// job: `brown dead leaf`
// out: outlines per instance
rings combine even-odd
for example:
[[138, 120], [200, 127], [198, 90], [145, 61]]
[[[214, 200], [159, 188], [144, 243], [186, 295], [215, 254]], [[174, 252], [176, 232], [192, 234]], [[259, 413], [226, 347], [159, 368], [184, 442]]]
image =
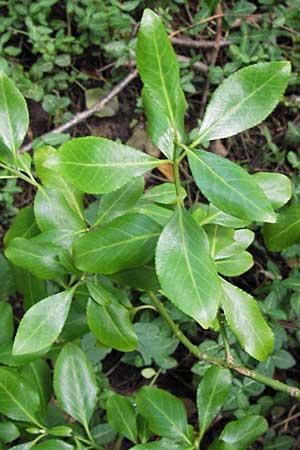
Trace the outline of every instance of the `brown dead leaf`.
[[173, 170], [172, 164], [168, 163], [161, 165], [158, 167], [156, 168], [170, 181], [174, 181]]
[[214, 140], [211, 144], [210, 148], [212, 152], [223, 157], [225, 157], [227, 156], [229, 152], [227, 148], [223, 145], [220, 139]]

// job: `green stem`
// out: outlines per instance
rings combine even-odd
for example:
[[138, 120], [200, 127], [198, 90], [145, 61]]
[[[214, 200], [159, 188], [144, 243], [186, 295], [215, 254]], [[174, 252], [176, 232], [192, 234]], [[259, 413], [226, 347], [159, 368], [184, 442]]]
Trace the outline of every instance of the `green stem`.
[[179, 171], [179, 164], [177, 156], [177, 149], [175, 146], [173, 153], [173, 171], [175, 186], [177, 198], [178, 203], [180, 204], [184, 203], [182, 202], [181, 193], [181, 187]]
[[300, 398], [300, 389], [299, 389], [258, 373], [246, 367], [239, 365], [233, 361], [226, 361], [208, 354], [200, 351], [185, 335], [181, 330], [177, 324], [173, 321], [168, 312], [160, 300], [155, 295], [152, 291], [148, 291], [148, 294], [154, 305], [157, 310], [169, 326], [180, 341], [195, 357], [201, 361], [205, 361], [223, 368], [228, 368], [241, 375], [245, 376], [276, 390], [284, 392], [293, 397]]
[[123, 440], [123, 437], [120, 435], [119, 435], [117, 440], [116, 442], [113, 450], [120, 450]]
[[227, 334], [225, 326], [225, 320], [224, 316], [219, 309], [217, 316], [218, 321], [220, 329], [220, 331], [223, 341], [224, 344], [225, 358], [227, 362], [234, 362], [231, 352], [230, 346], [228, 340]]

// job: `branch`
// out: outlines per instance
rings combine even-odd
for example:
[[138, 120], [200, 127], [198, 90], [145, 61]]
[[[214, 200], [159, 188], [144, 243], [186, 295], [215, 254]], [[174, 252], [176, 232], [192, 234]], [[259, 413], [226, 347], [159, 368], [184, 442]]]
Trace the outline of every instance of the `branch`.
[[284, 392], [293, 397], [300, 398], [300, 389], [297, 388], [258, 373], [246, 367], [239, 365], [232, 361], [227, 361], [202, 352], [193, 344], [181, 330], [177, 324], [175, 323], [162, 303], [151, 290], [148, 294], [156, 309], [166, 322], [180, 341], [195, 357], [201, 361], [206, 361], [217, 366], [230, 369], [240, 374], [272, 388], [276, 390]]
[[[137, 77], [137, 70], [135, 70], [130, 73], [120, 82], [106, 95], [98, 102], [92, 107], [79, 113], [75, 114], [71, 120], [47, 133], [40, 136], [42, 138], [51, 133], [62, 133], [86, 119], [102, 109], [108, 103], [128, 85], [132, 81]], [[20, 153], [26, 152], [32, 148], [32, 143], [29, 143], [20, 148]]]
[[[211, 41], [203, 39], [197, 40], [196, 40], [186, 37], [178, 38], [174, 37], [170, 39], [172, 43], [172, 44], [181, 46], [186, 47], [192, 48], [209, 49], [213, 49], [215, 46], [215, 41]], [[220, 48], [227, 47], [232, 43], [228, 40], [224, 39], [220, 41], [219, 46]]]

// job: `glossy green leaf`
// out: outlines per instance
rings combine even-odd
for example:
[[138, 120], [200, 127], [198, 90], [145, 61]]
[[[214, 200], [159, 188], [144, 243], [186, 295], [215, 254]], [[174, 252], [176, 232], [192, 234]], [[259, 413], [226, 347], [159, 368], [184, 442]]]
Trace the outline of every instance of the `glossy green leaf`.
[[0, 127], [0, 145], [4, 145], [5, 148], [16, 153], [22, 142], [28, 129], [29, 117], [26, 103], [22, 95], [15, 85], [4, 73], [0, 71], [0, 114], [1, 118]]
[[13, 238], [18, 237], [22, 237], [28, 239], [38, 234], [39, 230], [35, 222], [34, 212], [32, 206], [28, 206], [21, 209], [15, 217], [12, 224], [7, 232], [4, 237], [4, 243], [6, 247], [11, 242]]
[[61, 229], [67, 230], [70, 232], [77, 232], [81, 230], [84, 232], [87, 227], [83, 218], [82, 205], [78, 203], [75, 198], [73, 204], [70, 203], [64, 192], [53, 188], [44, 187], [38, 190], [34, 200], [34, 208], [35, 218], [39, 228], [42, 232], [46, 232], [50, 230]]
[[290, 206], [285, 207], [279, 214], [277, 220], [275, 224], [265, 224], [263, 230], [263, 234], [265, 243], [269, 250], [274, 251], [280, 251], [292, 245], [300, 242], [300, 206], [295, 204]]
[[271, 204], [260, 187], [256, 184], [254, 180], [246, 171], [236, 164], [218, 155], [197, 149], [188, 151], [188, 158], [192, 173], [199, 188], [208, 200], [214, 204], [224, 212], [242, 219], [247, 219], [253, 221], [258, 221], [275, 222], [275, 215], [273, 210]]
[[161, 20], [157, 14], [147, 8], [143, 15], [138, 35], [137, 52], [137, 65], [139, 73], [144, 85], [143, 92], [143, 101], [147, 116], [148, 122], [148, 131], [153, 141], [157, 146], [168, 158], [172, 158], [174, 137], [181, 141], [184, 134], [184, 116], [186, 108], [186, 104], [180, 83], [179, 68], [176, 55], [171, 45]]
[[253, 232], [247, 229], [237, 230], [232, 229], [228, 228], [215, 224], [205, 225], [205, 231], [208, 237], [211, 250], [212, 257], [216, 260], [221, 260], [236, 255], [240, 253], [248, 247], [253, 241], [255, 236]]
[[56, 362], [54, 373], [54, 388], [55, 394], [63, 410], [86, 427], [87, 426], [96, 406], [98, 388], [97, 387], [96, 378], [93, 369], [84, 352], [77, 346], [73, 344], [67, 344], [61, 352]]
[[191, 445], [182, 444], [178, 444], [168, 440], [164, 439], [161, 440], [152, 442], [144, 444], [141, 444], [133, 447], [129, 450], [193, 450], [194, 447]]
[[187, 414], [183, 402], [168, 392], [159, 388], [145, 386], [139, 390], [136, 399], [138, 410], [145, 419], [152, 432], [160, 436], [172, 439], [173, 440], [179, 440], [189, 444]]
[[13, 441], [19, 437], [20, 433], [18, 429], [14, 423], [6, 421], [7, 422], [1, 422], [0, 425], [0, 442], [3, 443], [8, 443]]
[[5, 255], [12, 263], [21, 268], [30, 272], [38, 278], [47, 279], [53, 279], [61, 277], [66, 272], [57, 259], [59, 248], [51, 243], [46, 244], [40, 244], [33, 241], [22, 238], [14, 238], [9, 244], [5, 251]]
[[286, 204], [290, 199], [292, 195], [292, 187], [290, 179], [286, 176], [279, 173], [259, 172], [252, 175], [252, 177], [255, 181], [261, 188], [271, 203], [273, 208], [276, 210]]
[[156, 291], [160, 288], [155, 269], [153, 265], [148, 264], [148, 265], [143, 266], [131, 269], [124, 270], [116, 273], [110, 276], [111, 279], [121, 285], [126, 286], [133, 287], [137, 289], [147, 291], [152, 290]]
[[115, 430], [123, 436], [135, 443], [137, 442], [137, 431], [136, 416], [134, 408], [132, 404], [129, 399], [123, 396], [115, 394], [108, 398], [106, 406], [107, 408], [107, 415], [108, 421]]
[[253, 357], [260, 361], [265, 360], [273, 348], [274, 338], [272, 331], [263, 317], [256, 301], [253, 297], [240, 289], [223, 280], [222, 281], [224, 295], [222, 300], [222, 304], [228, 324], [243, 348]]
[[181, 310], [193, 318], [205, 328], [210, 326], [216, 315], [222, 291], [219, 282], [214, 264], [209, 254], [208, 241], [206, 236], [203, 230], [191, 216], [182, 208], [179, 206], [173, 216], [162, 232], [157, 246], [156, 257], [156, 270], [162, 287], [168, 298]]
[[2, 301], [0, 303], [0, 344], [2, 344], [8, 342], [12, 337], [14, 332], [13, 315], [13, 311], [11, 306], [8, 302]]
[[220, 439], [228, 444], [232, 445], [238, 450], [247, 450], [252, 443], [254, 443], [257, 438], [266, 432], [268, 428], [268, 424], [265, 418], [261, 416], [250, 415], [244, 418], [228, 423], [225, 427], [220, 436]]
[[94, 273], [110, 274], [128, 268], [139, 266], [145, 264], [153, 258], [155, 247], [160, 231], [160, 227], [151, 219], [138, 213], [132, 213], [117, 218], [108, 224], [94, 231], [85, 234], [74, 243], [74, 255], [76, 267], [81, 270]]
[[24, 355], [16, 356], [12, 354], [13, 341], [9, 341], [4, 344], [0, 346], [0, 362], [5, 365], [12, 367], [19, 367], [32, 361], [39, 359], [44, 356], [48, 352], [49, 348], [44, 349], [41, 351], [36, 353], [32, 353]]
[[[164, 204], [171, 204], [176, 203], [177, 199], [176, 189], [174, 183], [164, 183], [153, 187], [144, 194], [143, 199], [154, 202]], [[186, 196], [186, 190], [182, 187], [180, 189], [181, 193], [181, 197], [183, 200]]]
[[[248, 226], [250, 222], [249, 220], [244, 220], [225, 213], [218, 208], [212, 204], [209, 204], [208, 208], [204, 215], [201, 212], [202, 208], [199, 208], [194, 211], [192, 215], [197, 221], [200, 225], [211, 224], [216, 224], [220, 225], [224, 227], [235, 228], [242, 228]], [[206, 206], [206, 205], [201, 204], [201, 207]]]
[[165, 226], [168, 222], [172, 216], [173, 212], [172, 210], [165, 207], [157, 204], [149, 203], [143, 200], [142, 200], [137, 203], [133, 211], [144, 215], [149, 217], [160, 225]]
[[263, 121], [273, 110], [281, 98], [287, 86], [291, 69], [290, 62], [279, 62], [259, 63], [242, 69], [227, 78], [218, 88], [213, 95], [206, 110], [202, 124], [199, 132], [199, 136], [195, 142], [195, 146], [200, 142], [228, 137], [253, 127]]
[[21, 371], [21, 375], [28, 380], [31, 384], [33, 388], [37, 389], [40, 399], [40, 409], [44, 417], [46, 416], [47, 412], [47, 408], [51, 398], [52, 389], [51, 388], [52, 384], [51, 373], [49, 367], [46, 362], [41, 359], [38, 359], [27, 364], [22, 367]]
[[41, 443], [34, 445], [33, 449], [36, 450], [74, 450], [73, 446], [61, 440], [54, 439], [50, 439]]
[[6, 368], [0, 367], [0, 412], [4, 415], [12, 419], [33, 423], [36, 423], [36, 414], [40, 405], [38, 392], [33, 389], [29, 382], [14, 371]]
[[136, 334], [130, 320], [130, 313], [122, 304], [112, 303], [106, 306], [101, 306], [91, 299], [90, 299], [88, 304], [87, 313], [87, 320], [90, 329], [98, 340], [106, 346], [125, 352], [136, 350], [138, 344]]
[[217, 270], [222, 275], [230, 277], [241, 275], [247, 271], [254, 265], [254, 261], [252, 255], [248, 252], [244, 251], [233, 256], [228, 258], [215, 261]]
[[112, 192], [118, 189], [133, 179], [154, 168], [163, 163], [163, 162], [144, 153], [122, 144], [98, 137], [85, 137], [81, 138], [77, 138], [67, 142], [61, 146], [56, 157], [47, 160], [48, 167], [57, 167], [61, 175], [73, 184], [79, 189], [84, 192], [96, 194]]
[[112, 426], [108, 423], [102, 423], [93, 427], [91, 430], [92, 435], [94, 439], [97, 444], [102, 444], [102, 445], [111, 443], [114, 439], [116, 435], [116, 433]]
[[46, 348], [52, 344], [57, 338], [66, 320], [72, 299], [74, 289], [70, 289], [51, 296], [39, 302], [33, 306], [26, 312], [21, 321], [16, 335], [13, 350], [14, 355], [19, 355], [37, 352]]
[[197, 404], [199, 420], [199, 438], [201, 440], [205, 432], [212, 421], [217, 415], [226, 399], [231, 386], [231, 374], [229, 370], [215, 366], [208, 369], [205, 374], [200, 383], [197, 390]]
[[106, 194], [102, 196], [97, 214], [93, 227], [97, 225], [103, 226], [108, 223], [114, 219], [124, 214], [132, 208], [133, 208], [137, 201], [141, 196], [143, 192], [144, 188], [144, 177], [137, 177], [125, 185], [121, 188], [114, 192]]

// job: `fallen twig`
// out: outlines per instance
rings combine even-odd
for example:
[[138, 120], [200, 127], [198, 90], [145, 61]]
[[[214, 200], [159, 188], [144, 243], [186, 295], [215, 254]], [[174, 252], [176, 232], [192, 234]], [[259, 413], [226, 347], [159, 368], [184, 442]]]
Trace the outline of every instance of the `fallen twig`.
[[[172, 44], [181, 46], [186, 47], [192, 48], [207, 49], [211, 49], [215, 47], [215, 41], [212, 41], [203, 39], [197, 40], [186, 37], [178, 38], [174, 37], [170, 39], [172, 43]], [[220, 41], [219, 46], [220, 48], [225, 47], [227, 47], [232, 43], [228, 40], [224, 39]]]
[[[40, 136], [42, 138], [51, 133], [62, 133], [83, 121], [94, 114], [99, 111], [128, 85], [132, 81], [137, 77], [137, 70], [134, 70], [130, 73], [121, 81], [115, 86], [113, 87], [111, 91], [92, 107], [79, 113], [75, 114], [71, 120], [47, 133]], [[31, 142], [21, 147], [20, 152], [21, 153], [28, 151], [32, 148], [32, 142]]]

